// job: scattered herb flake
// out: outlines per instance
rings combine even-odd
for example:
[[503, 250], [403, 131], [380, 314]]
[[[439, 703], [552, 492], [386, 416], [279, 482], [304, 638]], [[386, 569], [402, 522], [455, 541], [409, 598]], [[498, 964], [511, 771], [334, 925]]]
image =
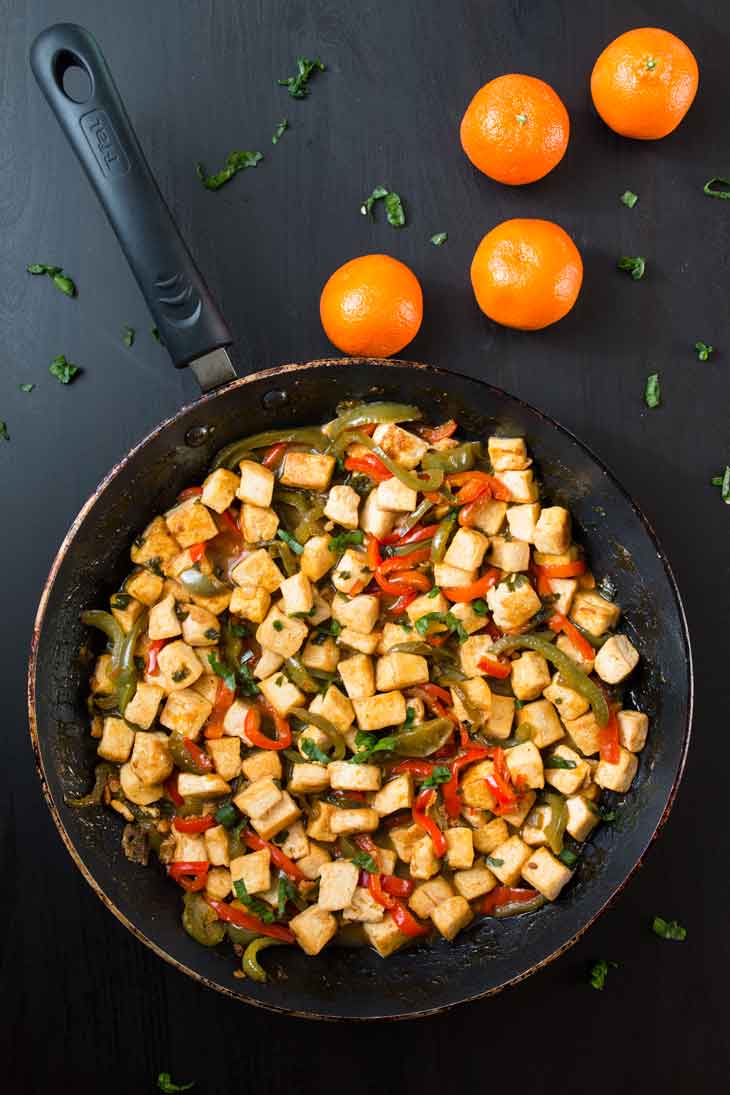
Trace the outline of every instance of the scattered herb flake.
[[368, 761], [373, 753], [381, 751], [390, 751], [397, 742], [397, 735], [388, 735], [379, 739], [373, 733], [358, 731], [356, 734], [355, 743], [357, 751], [352, 757], [348, 758], [349, 763], [364, 763]]
[[445, 765], [436, 765], [433, 769], [430, 776], [420, 784], [421, 789], [432, 788], [438, 787], [441, 784], [448, 782], [451, 778], [451, 769]]
[[557, 858], [567, 867], [572, 869], [578, 861], [580, 855], [567, 848], [563, 848], [561, 852], [559, 853]]
[[151, 334], [154, 340], [158, 343], [162, 345], [163, 344], [160, 333], [158, 327], [155, 326], [151, 328]]
[[714, 347], [701, 341], [695, 343], [694, 348], [700, 361], [708, 361], [710, 357], [714, 352]]
[[645, 391], [645, 402], [648, 407], [652, 409], [658, 407], [661, 401], [661, 389], [658, 372], [647, 376]]
[[35, 385], [34, 383], [25, 383], [19, 385], [19, 391], [26, 393], [30, 393], [34, 389]]
[[236, 896], [247, 908], [252, 914], [256, 916], [265, 923], [271, 923], [274, 919], [274, 914], [272, 909], [263, 901], [249, 894], [244, 879], [234, 881], [233, 886]]
[[28, 264], [26, 268], [29, 273], [33, 275], [46, 275], [50, 277], [58, 289], [67, 296], [72, 297], [76, 296], [76, 288], [72, 279], [63, 273], [61, 267], [40, 263]]
[[601, 959], [592, 965], [590, 972], [590, 983], [593, 988], [599, 990], [604, 990], [609, 968], [617, 968], [618, 963]]
[[622, 256], [617, 263], [617, 268], [630, 274], [633, 280], [639, 280], [644, 276], [645, 270], [645, 259], [640, 256], [630, 257], [632, 256]]
[[318, 71], [325, 72], [326, 66], [318, 59], [311, 60], [300, 56], [297, 60], [297, 75], [278, 80], [277, 85], [286, 87], [290, 97], [297, 99], [304, 99], [309, 93], [308, 81]]
[[33, 275], [46, 275], [53, 276], [56, 274], [61, 272], [62, 268], [57, 266], [53, 266], [41, 263], [34, 263], [28, 265], [26, 268], [27, 272]]
[[504, 861], [503, 859], [491, 856], [486, 856], [486, 862], [489, 867], [494, 867], [498, 868], [504, 866]]
[[684, 941], [687, 936], [687, 930], [675, 920], [668, 921], [659, 916], [655, 916], [652, 921], [652, 929], [654, 933], [664, 939], [678, 941]]
[[633, 208], [636, 204], [638, 200], [638, 196], [630, 190], [626, 190], [621, 196], [620, 201], [629, 208]]
[[486, 616], [489, 610], [486, 602], [482, 599], [478, 599], [472, 602], [471, 608], [476, 615], [482, 616]]
[[188, 1090], [195, 1086], [195, 1081], [183, 1084], [178, 1084], [172, 1081], [170, 1072], [159, 1072], [157, 1079], [157, 1087], [166, 1095], [175, 1095]]
[[300, 555], [304, 553], [304, 547], [289, 533], [283, 529], [277, 529], [277, 537], [289, 546], [289, 547], [295, 554]]
[[64, 355], [58, 355], [51, 363], [49, 367], [50, 374], [57, 378], [59, 382], [65, 385], [70, 384], [80, 371], [79, 367], [67, 361]]
[[263, 158], [263, 153], [256, 151], [235, 151], [227, 156], [224, 169], [213, 175], [207, 175], [201, 162], [196, 163], [196, 172], [203, 185], [206, 189], [215, 191], [219, 189], [241, 171], [248, 168], [254, 168]]
[[383, 200], [386, 212], [388, 223], [397, 228], [403, 227], [406, 222], [405, 214], [401, 198], [397, 193], [379, 184], [375, 187], [370, 196], [361, 204], [360, 211], [362, 215], [373, 215], [376, 201]]
[[124, 328], [123, 335], [123, 341], [125, 345], [129, 348], [133, 346], [135, 338], [136, 333], [134, 328], [128, 326]]
[[448, 239], [448, 232], [439, 232], [430, 237], [430, 243], [435, 246], [442, 246]]
[[718, 177], [713, 177], [705, 183], [703, 190], [706, 195], [716, 198], [726, 200], [730, 200], [730, 179]]
[[220, 677], [228, 691], [235, 692], [236, 686], [236, 679], [234, 673], [227, 666], [220, 662], [214, 653], [208, 653], [208, 661], [214, 674]]
[[277, 619], [272, 622], [273, 628], [277, 631], [282, 631], [284, 627], [283, 621]]
[[301, 741], [301, 749], [310, 760], [317, 763], [325, 765], [330, 764], [331, 758], [325, 752], [318, 747], [314, 741], [305, 736]]
[[71, 278], [61, 273], [55, 273], [52, 278], [54, 285], [65, 295], [69, 297], [74, 297], [76, 294], [76, 288], [74, 283]]
[[726, 504], [730, 504], [730, 465], [726, 465], [723, 475], [719, 476], [713, 477], [711, 481], [712, 485], [721, 488], [721, 498]]
[[574, 761], [556, 754], [547, 758], [544, 765], [545, 769], [562, 769], [571, 770], [577, 768], [577, 762]]
[[8, 431], [7, 425], [5, 421], [0, 420], [0, 439], [7, 441], [11, 439]]
[[288, 119], [284, 118], [278, 123], [272, 136], [272, 144], [276, 145], [285, 132], [289, 127]]
[[348, 546], [361, 545], [364, 540], [364, 533], [360, 530], [348, 531], [336, 534], [331, 537], [328, 546], [329, 551], [339, 554], [343, 552]]
[[358, 851], [352, 858], [351, 862], [359, 868], [373, 874], [379, 873], [377, 864], [370, 853], [363, 851]]

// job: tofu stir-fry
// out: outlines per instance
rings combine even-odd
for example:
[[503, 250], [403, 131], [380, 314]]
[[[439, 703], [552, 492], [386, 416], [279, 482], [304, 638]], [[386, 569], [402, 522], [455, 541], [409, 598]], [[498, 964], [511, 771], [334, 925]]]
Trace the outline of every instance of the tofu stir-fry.
[[243, 973], [265, 980], [256, 954], [263, 946], [289, 942], [316, 956], [329, 943], [369, 943], [383, 957], [414, 941], [441, 936], [449, 941], [478, 918], [525, 914], [559, 898], [606, 807], [601, 793], [629, 791], [648, 730], [647, 714], [622, 707], [622, 686], [640, 656], [619, 628], [620, 608], [597, 584], [582, 547], [573, 540], [570, 511], [542, 498], [524, 438], [501, 436], [459, 441], [455, 421], [427, 428], [417, 407], [391, 403], [345, 405], [327, 425], [259, 434], [227, 446], [203, 483], [185, 489], [171, 509], [150, 522], [131, 547], [133, 569], [111, 601], [109, 611], [89, 610], [83, 622], [104, 632], [108, 643], [94, 664], [89, 703], [99, 758], [94, 789], [77, 804], [105, 803], [125, 819], [122, 847], [138, 863], [154, 852], [183, 899], [183, 927], [209, 947], [229, 938], [243, 956]]

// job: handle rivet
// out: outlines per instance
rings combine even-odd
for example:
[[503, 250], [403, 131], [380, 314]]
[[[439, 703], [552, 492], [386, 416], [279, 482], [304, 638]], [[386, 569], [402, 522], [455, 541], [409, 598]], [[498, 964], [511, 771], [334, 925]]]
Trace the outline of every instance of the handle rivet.
[[261, 401], [265, 410], [272, 410], [284, 405], [288, 402], [289, 397], [287, 392], [280, 390], [270, 390], [263, 395]]
[[215, 431], [215, 427], [210, 427], [205, 425], [190, 427], [185, 436], [185, 442], [190, 447], [196, 448], [203, 445]]

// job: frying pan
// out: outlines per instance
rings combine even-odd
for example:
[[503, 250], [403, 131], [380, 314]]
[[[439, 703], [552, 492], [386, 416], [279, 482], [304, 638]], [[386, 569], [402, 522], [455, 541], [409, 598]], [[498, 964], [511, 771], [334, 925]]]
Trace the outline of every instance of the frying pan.
[[[532, 407], [485, 383], [414, 362], [365, 359], [323, 360], [285, 366], [236, 379], [225, 348], [232, 340], [177, 230], [150, 173], [101, 52], [90, 33], [79, 27], [62, 23], [43, 32], [32, 46], [31, 63], [39, 84], [77, 154], [117, 234], [176, 367], [192, 364], [206, 394], [157, 427], [108, 474], [76, 517], [54, 561], [37, 613], [30, 661], [28, 691], [31, 736], [46, 800], [68, 852], [101, 900], [141, 941], [184, 973], [232, 997], [276, 1011], [328, 1019], [406, 1018], [438, 1012], [461, 1002], [493, 994], [531, 974], [570, 946], [625, 885], [668, 815], [681, 778], [689, 741], [692, 704], [692, 667], [686, 620], [671, 569], [646, 518], [601, 461], [563, 427]], [[617, 822], [601, 827], [582, 855], [574, 879], [555, 904], [513, 919], [482, 921], [453, 941], [405, 949], [384, 961], [368, 948], [330, 947], [313, 960], [294, 947], [277, 951], [272, 965], [279, 974], [266, 986], [234, 979], [231, 947], [203, 949], [181, 930], [179, 897], [159, 869], [131, 864], [120, 850], [120, 820], [105, 808], [72, 809], [64, 801], [87, 787], [96, 755], [85, 707], [88, 668], [78, 654], [88, 637], [79, 621], [82, 610], [103, 603], [128, 571], [128, 544], [153, 516], [167, 508], [182, 488], [202, 478], [217, 449], [248, 432], [328, 420], [342, 397], [402, 399], [405, 392], [434, 422], [454, 416], [465, 434], [482, 439], [495, 429], [527, 438], [548, 497], [569, 506], [597, 572], [612, 575], [624, 613], [624, 626], [642, 655], [627, 702], [650, 713], [651, 731], [632, 790], [617, 800]], [[68, 67], [84, 68], [92, 89], [81, 104], [63, 90]]]

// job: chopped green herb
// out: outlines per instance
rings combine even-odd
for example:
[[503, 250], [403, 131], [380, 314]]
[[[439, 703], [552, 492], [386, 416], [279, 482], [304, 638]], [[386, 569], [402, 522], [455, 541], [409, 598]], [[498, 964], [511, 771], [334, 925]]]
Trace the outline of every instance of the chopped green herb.
[[207, 629], [204, 633], [205, 638], [212, 642], [217, 642], [220, 637], [220, 631], [212, 627]]
[[306, 907], [306, 903], [302, 898], [296, 886], [286, 876], [281, 875], [278, 882], [277, 893], [277, 918], [282, 919], [285, 915], [287, 902], [292, 902], [298, 909], [302, 910]]
[[74, 297], [76, 294], [76, 288], [73, 280], [61, 273], [56, 273], [52, 278], [54, 285], [65, 295], [69, 297]]
[[122, 339], [125, 345], [129, 348], [133, 346], [135, 338], [136, 333], [134, 328], [128, 326], [124, 328]]
[[444, 783], [448, 782], [451, 778], [451, 769], [445, 765], [436, 765], [429, 776], [421, 784], [421, 789], [434, 788]]
[[400, 228], [404, 226], [406, 222], [405, 214], [401, 198], [397, 193], [379, 184], [375, 187], [370, 196], [361, 204], [360, 211], [362, 215], [373, 215], [375, 202], [383, 200], [388, 222], [393, 227]]
[[304, 547], [289, 533], [283, 529], [277, 529], [277, 537], [287, 544], [295, 554], [300, 555], [304, 553]]
[[56, 274], [61, 272], [62, 268], [57, 266], [53, 266], [41, 263], [35, 263], [33, 264], [29, 264], [26, 268], [28, 273], [35, 275], [46, 275], [53, 276]]
[[253, 676], [251, 669], [242, 660], [236, 670], [236, 678], [241, 692], [244, 696], [251, 697], [258, 695], [260, 690]]
[[150, 332], [154, 340], [160, 344], [163, 345], [160, 333], [158, 327], [152, 327]]
[[602, 804], [596, 804], [595, 809], [602, 821], [609, 824], [616, 820], [617, 815], [616, 811], [607, 807]]
[[249, 895], [244, 879], [234, 881], [233, 886], [236, 896], [247, 908], [252, 914], [256, 916], [265, 923], [271, 923], [274, 919], [274, 914], [270, 906], [263, 901], [250, 895]]
[[579, 855], [567, 848], [563, 848], [561, 852], [559, 853], [557, 858], [567, 867], [572, 869], [579, 860]]
[[21, 392], [28, 393], [32, 392], [36, 384], [30, 383], [19, 384], [19, 389]]
[[604, 990], [609, 968], [617, 968], [618, 963], [602, 959], [593, 964], [590, 971], [590, 982], [592, 988], [599, 990]]
[[46, 275], [50, 277], [58, 289], [67, 296], [72, 297], [76, 295], [76, 288], [73, 280], [63, 273], [61, 267], [47, 265], [47, 264], [36, 263], [26, 266], [28, 272], [34, 275]]
[[545, 769], [562, 769], [571, 770], [577, 768], [577, 762], [559, 755], [554, 755], [547, 758], [544, 765]]
[[359, 868], [373, 874], [379, 873], [377, 865], [371, 854], [364, 851], [358, 851], [352, 858], [352, 863]]
[[[234, 637], [244, 638], [248, 636], [248, 629], [245, 624], [235, 623], [229, 619], [228, 626], [231, 633]], [[252, 652], [246, 652], [250, 654]]]
[[622, 195], [620, 201], [629, 208], [633, 208], [636, 204], [638, 200], [638, 196], [630, 190], [626, 190]]
[[730, 179], [726, 179], [719, 177], [713, 177], [705, 183], [703, 190], [706, 195], [716, 198], [726, 200], [730, 200]]
[[721, 497], [723, 502], [730, 505], [730, 466], [726, 465], [724, 472], [722, 476], [712, 477], [711, 484], [721, 489]]
[[216, 811], [214, 816], [217, 823], [225, 828], [230, 828], [238, 822], [239, 816], [237, 809], [231, 801], [220, 806]]
[[170, 1072], [159, 1072], [157, 1079], [157, 1087], [166, 1095], [175, 1095], [188, 1090], [195, 1086], [195, 1081], [180, 1085], [172, 1081]]
[[504, 866], [504, 861], [503, 859], [491, 856], [487, 856], [485, 861], [488, 866], [494, 868], [494, 867], [498, 868]]
[[10, 438], [6, 422], [0, 420], [0, 439], [7, 441], [11, 439]]
[[433, 611], [425, 614], [417, 619], [414, 626], [419, 635], [426, 637], [429, 633], [431, 623], [440, 623], [445, 624], [450, 631], [456, 633], [460, 642], [464, 642], [469, 636], [460, 620], [449, 610], [445, 613]]
[[435, 246], [442, 246], [448, 239], [448, 233], [444, 232], [440, 232], [433, 235], [430, 239], [430, 243]]
[[284, 118], [278, 123], [272, 136], [272, 144], [276, 145], [285, 132], [289, 127], [288, 119]]
[[272, 626], [277, 631], [282, 631], [284, 627], [283, 621], [279, 620], [274, 620]]
[[66, 385], [70, 383], [80, 371], [79, 367], [67, 361], [64, 355], [58, 355], [51, 363], [49, 367], [49, 372], [63, 384]]
[[710, 357], [714, 352], [714, 347], [701, 341], [695, 343], [694, 348], [700, 361], [708, 361]]
[[207, 175], [201, 162], [196, 164], [196, 172], [204, 187], [209, 190], [218, 190], [242, 170], [255, 167], [263, 158], [263, 154], [256, 151], [235, 151], [227, 156], [225, 167], [219, 172], [213, 175]]
[[344, 570], [339, 570], [337, 573], [340, 578], [344, 581], [350, 580], [352, 576], [351, 572]]
[[301, 741], [301, 749], [310, 760], [320, 764], [326, 765], [331, 762], [331, 758], [322, 750], [308, 737], [304, 737]]
[[687, 930], [675, 920], [668, 921], [659, 916], [655, 916], [652, 921], [652, 929], [655, 934], [667, 940], [684, 941], [687, 935]]
[[118, 593], [111, 597], [111, 607], [120, 610], [125, 610], [129, 605], [132, 600], [131, 594], [123, 593]]
[[176, 683], [180, 683], [186, 679], [190, 674], [190, 670], [185, 665], [176, 670], [171, 674], [171, 679]]
[[648, 407], [653, 409], [659, 406], [661, 401], [661, 389], [658, 372], [647, 376], [645, 388], [645, 402]]
[[318, 71], [325, 72], [326, 66], [318, 59], [311, 60], [300, 56], [297, 60], [297, 75], [276, 81], [278, 85], [286, 87], [291, 97], [297, 99], [304, 99], [309, 93], [308, 80]]
[[164, 578], [165, 576], [161, 567], [161, 558], [157, 556], [146, 561], [143, 566], [156, 576]]
[[373, 214], [374, 205], [377, 200], [384, 199], [389, 192], [387, 188], [382, 186], [376, 186], [369, 197], [363, 202], [360, 208], [361, 214], [365, 216]]
[[435, 586], [428, 592], [427, 597], [430, 599], [434, 599], [440, 592], [440, 588], [437, 586]]
[[617, 265], [618, 269], [629, 273], [633, 280], [637, 280], [641, 279], [645, 272], [645, 259], [640, 256], [630, 257], [632, 256], [622, 256]]
[[397, 742], [397, 735], [389, 735], [378, 739], [375, 734], [367, 732], [359, 731], [356, 733], [355, 742], [357, 751], [353, 756], [349, 758], [349, 763], [366, 763], [375, 752], [384, 751], [390, 751]]
[[413, 725], [415, 717], [415, 708], [408, 706], [406, 709], [406, 716], [404, 721], [402, 725], [402, 729], [406, 729]]
[[474, 600], [471, 605], [472, 611], [477, 615], [482, 616], [486, 616], [489, 611], [487, 603], [482, 599]]
[[355, 530], [336, 534], [332, 536], [328, 545], [329, 551], [340, 554], [349, 546], [362, 544], [364, 540], [364, 533], [360, 530]]
[[225, 665], [220, 662], [214, 653], [208, 653], [208, 661], [214, 674], [220, 677], [228, 691], [235, 692], [236, 686], [236, 679], [234, 673]]

